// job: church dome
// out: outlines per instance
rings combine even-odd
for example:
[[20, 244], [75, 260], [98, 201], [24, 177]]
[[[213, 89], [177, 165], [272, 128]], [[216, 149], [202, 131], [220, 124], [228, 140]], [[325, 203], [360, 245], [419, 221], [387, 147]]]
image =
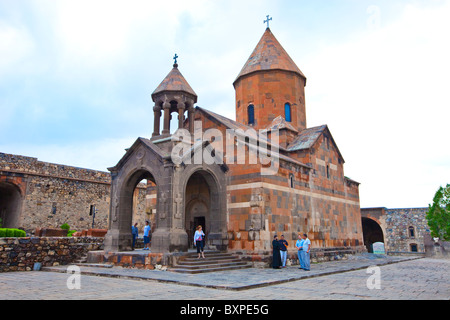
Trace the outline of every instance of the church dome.
[[197, 95], [194, 91], [181, 73], [178, 69], [178, 64], [174, 64], [174, 67], [162, 82], [152, 94], [153, 99], [159, 94], [163, 92], [181, 92], [186, 93], [194, 97], [195, 103], [197, 99]]
[[306, 80], [305, 76], [278, 41], [269, 28], [267, 28], [261, 39], [253, 52], [236, 79], [235, 83], [242, 77], [249, 74], [260, 71], [275, 70], [281, 70], [294, 72]]

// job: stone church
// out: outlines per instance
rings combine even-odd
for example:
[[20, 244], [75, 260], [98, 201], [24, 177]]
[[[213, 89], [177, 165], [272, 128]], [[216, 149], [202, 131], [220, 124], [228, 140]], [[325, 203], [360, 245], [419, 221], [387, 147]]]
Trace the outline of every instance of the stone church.
[[[236, 120], [229, 119], [206, 108], [195, 107], [198, 96], [181, 73], [177, 63], [152, 94], [154, 118], [152, 138], [138, 138], [117, 165], [111, 168], [111, 195], [108, 233], [105, 240], [105, 250], [117, 252], [131, 250], [131, 226], [133, 222], [133, 193], [139, 182], [146, 178], [150, 187], [147, 197], [153, 199], [149, 217], [153, 225], [152, 252], [166, 253], [185, 252], [192, 246], [193, 231], [197, 225], [202, 225], [206, 234], [207, 248], [240, 253], [247, 256], [269, 255], [274, 235], [284, 235], [294, 253], [294, 245], [299, 233], [307, 233], [315, 253], [330, 251], [334, 254], [364, 251], [359, 196], [359, 183], [344, 176], [344, 159], [327, 125], [312, 127], [307, 126], [305, 97], [306, 77], [267, 27], [258, 44], [233, 83], [236, 95]], [[178, 120], [178, 131], [171, 135], [171, 120], [174, 113]]]

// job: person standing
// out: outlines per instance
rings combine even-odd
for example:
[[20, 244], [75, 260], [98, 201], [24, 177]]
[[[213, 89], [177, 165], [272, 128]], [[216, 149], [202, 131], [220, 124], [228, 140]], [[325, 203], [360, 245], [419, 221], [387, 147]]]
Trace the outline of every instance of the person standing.
[[282, 269], [286, 267], [287, 253], [287, 248], [289, 245], [287, 241], [285, 240], [284, 235], [281, 235], [281, 239], [279, 240], [280, 244], [280, 256], [282, 265]]
[[281, 262], [280, 247], [280, 243], [278, 240], [278, 238], [276, 234], [272, 243], [273, 249], [273, 254], [272, 267], [275, 269], [280, 269], [281, 267]]
[[138, 232], [139, 232], [137, 227], [138, 223], [135, 223], [133, 227], [132, 225], [132, 250], [135, 250], [136, 240], [138, 237]]
[[303, 234], [303, 238], [302, 255], [303, 264], [304, 268], [302, 268], [306, 271], [310, 271], [310, 252], [311, 242], [309, 238], [308, 240], [307, 234]]
[[144, 250], [150, 250], [150, 245], [151, 231], [151, 227], [149, 222], [148, 220], [145, 222], [146, 224], [144, 228]]
[[297, 239], [296, 245], [298, 256], [300, 268], [298, 269], [304, 269], [304, 266], [302, 256], [302, 249], [304, 241], [301, 234], [298, 235], [298, 241]]
[[204, 252], [204, 241], [205, 235], [203, 231], [202, 232], [202, 227], [203, 226], [199, 225], [194, 235], [194, 245], [196, 246], [198, 255], [198, 259], [200, 259], [200, 252], [201, 254], [203, 259], [205, 259]]

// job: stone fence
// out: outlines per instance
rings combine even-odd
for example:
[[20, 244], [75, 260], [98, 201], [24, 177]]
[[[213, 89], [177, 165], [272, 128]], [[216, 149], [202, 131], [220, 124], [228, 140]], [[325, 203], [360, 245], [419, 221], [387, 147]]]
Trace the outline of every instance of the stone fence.
[[35, 238], [0, 238], [0, 272], [19, 271], [32, 271], [35, 263], [39, 263], [43, 266], [49, 266], [68, 265], [85, 256], [90, 250], [103, 250], [103, 238], [55, 238], [37, 237]]

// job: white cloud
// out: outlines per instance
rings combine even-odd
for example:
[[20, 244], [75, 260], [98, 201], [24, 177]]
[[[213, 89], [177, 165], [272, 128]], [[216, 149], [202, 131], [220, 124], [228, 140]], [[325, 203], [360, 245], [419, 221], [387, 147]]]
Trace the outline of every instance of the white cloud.
[[11, 75], [12, 73], [16, 73], [23, 69], [22, 65], [23, 61], [33, 53], [35, 45], [31, 36], [27, 29], [23, 26], [15, 26], [8, 24], [4, 21], [0, 20], [0, 80], [5, 79], [6, 75]]
[[[20, 110], [32, 110], [28, 115], [38, 123], [41, 118], [60, 109], [57, 105], [48, 106], [58, 89], [65, 90], [55, 103], [80, 101], [79, 110], [94, 109], [113, 115], [125, 123], [140, 126], [144, 121], [150, 136], [152, 120], [150, 94], [170, 70], [172, 56], [176, 51], [180, 56], [180, 69], [199, 96], [199, 105], [234, 119], [234, 93], [232, 84], [263, 32], [263, 19], [268, 12], [274, 16], [273, 31], [308, 78], [306, 93], [308, 126], [328, 124], [346, 160], [346, 175], [361, 182], [361, 202], [363, 206], [419, 206], [428, 204], [430, 196], [450, 175], [450, 153], [443, 142], [449, 117], [450, 103], [446, 93], [449, 86], [450, 65], [447, 60], [450, 55], [448, 38], [450, 7], [449, 1], [426, 8], [408, 4], [399, 19], [393, 22], [382, 21], [369, 25], [374, 11], [367, 12], [367, 30], [355, 30], [355, 34], [337, 35], [333, 45], [327, 45], [317, 52], [309, 47], [317, 48], [322, 41], [311, 36], [312, 44], [292, 40], [307, 29], [299, 20], [283, 29], [285, 10], [277, 1], [198, 1], [98, 0], [35, 0], [31, 9], [32, 20], [23, 13], [23, 19], [0, 20], [0, 81], [5, 82], [11, 78], [1, 76], [15, 74], [34, 75], [33, 79], [23, 76], [27, 83], [13, 94], [1, 98], [2, 122]], [[124, 139], [121, 143], [102, 141], [81, 142], [66, 146], [2, 145], [0, 151], [36, 156], [46, 161], [99, 169], [115, 164], [135, 139]], [[37, 77], [50, 86], [58, 84], [49, 90], [35, 82]], [[380, 18], [387, 17], [380, 5]], [[289, 6], [290, 13], [301, 8]], [[349, 42], [339, 44], [343, 37]], [[298, 58], [301, 53], [310, 55]]]
[[437, 158], [450, 160], [450, 149], [443, 146], [443, 137], [447, 136], [447, 123], [450, 118], [450, 99], [448, 95], [450, 66], [448, 59], [450, 55], [450, 44], [447, 40], [450, 27], [450, 3], [438, 7], [422, 8], [411, 5], [406, 6], [401, 19], [375, 30], [370, 30], [347, 43], [328, 47], [305, 63], [308, 69], [307, 112], [310, 126], [328, 123], [347, 162], [346, 174], [361, 182], [361, 202], [363, 206], [427, 206], [430, 192], [450, 177], [450, 162], [436, 171], [429, 166]]
[[125, 153], [125, 149], [131, 147], [137, 138], [124, 138], [122, 139], [109, 139], [95, 140], [87, 142], [78, 142], [61, 145], [41, 144], [43, 145], [22, 144], [19, 146], [6, 144], [0, 145], [1, 152], [21, 155], [38, 158], [39, 161], [47, 162], [102, 171], [107, 171], [107, 168], [115, 166]]

